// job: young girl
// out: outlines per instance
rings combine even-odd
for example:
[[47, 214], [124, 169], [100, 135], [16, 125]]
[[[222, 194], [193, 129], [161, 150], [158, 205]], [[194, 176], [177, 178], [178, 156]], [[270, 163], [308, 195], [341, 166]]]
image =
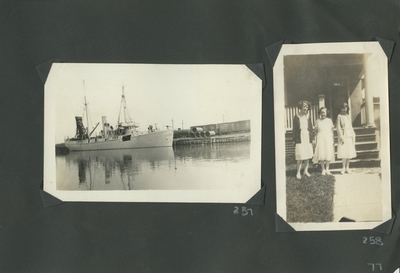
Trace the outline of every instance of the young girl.
[[309, 161], [313, 156], [312, 141], [313, 137], [312, 136], [313, 129], [312, 128], [311, 122], [307, 115], [310, 107], [310, 103], [306, 101], [299, 101], [298, 105], [299, 113], [293, 117], [293, 130], [295, 146], [295, 158], [297, 161], [297, 173], [296, 177], [299, 179], [302, 177], [300, 173], [302, 165], [304, 165], [304, 175], [309, 176], [311, 175], [308, 173]]
[[331, 119], [326, 117], [327, 113], [327, 108], [321, 107], [319, 110], [319, 114], [320, 118], [316, 122], [314, 130], [316, 135], [316, 146], [314, 155], [313, 159], [313, 163], [317, 164], [319, 162], [321, 166], [322, 170], [322, 175], [326, 174], [331, 175], [329, 168], [330, 161], [334, 159], [335, 155], [334, 148], [334, 141], [333, 130], [334, 126]]
[[352, 122], [350, 117], [348, 113], [349, 113], [349, 108], [347, 103], [343, 103], [341, 107], [341, 112], [338, 116], [337, 121], [338, 143], [337, 157], [342, 160], [342, 169], [341, 174], [349, 173], [349, 165], [350, 159], [356, 157], [355, 144], [355, 133], [352, 126]]

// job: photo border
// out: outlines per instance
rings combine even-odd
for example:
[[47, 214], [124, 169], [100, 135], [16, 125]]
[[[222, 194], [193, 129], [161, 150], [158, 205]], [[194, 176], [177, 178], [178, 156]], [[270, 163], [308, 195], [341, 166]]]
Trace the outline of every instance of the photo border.
[[[284, 42], [273, 44], [270, 59], [273, 66], [274, 94], [274, 106], [276, 165], [276, 178], [277, 218], [280, 218], [296, 231], [348, 230], [373, 229], [392, 219], [391, 196], [390, 159], [390, 144], [389, 103], [388, 98], [389, 94], [388, 81], [388, 59], [379, 42], [358, 42], [299, 44], [294, 45], [288, 44], [281, 44]], [[380, 61], [384, 61], [382, 68], [384, 77], [380, 82], [382, 89], [380, 100], [380, 107], [381, 120], [385, 121], [381, 123], [381, 151], [382, 195], [382, 221], [376, 222], [340, 222], [318, 223], [290, 223], [286, 222], [286, 180], [285, 147], [284, 110], [284, 76], [283, 57], [287, 55], [346, 54], [364, 54], [369, 53], [378, 56]], [[283, 45], [273, 62], [274, 52], [280, 44]]]
[[[44, 122], [44, 175], [43, 190], [41, 190], [41, 195], [44, 205], [48, 204], [52, 205], [63, 202], [141, 202], [184, 203], [248, 203], [254, 205], [264, 205], [265, 193], [265, 187], [261, 180], [261, 164], [262, 126], [261, 122], [262, 116], [262, 91], [265, 85], [265, 81], [263, 64], [230, 64], [222, 65], [210, 64], [208, 66], [244, 66], [253, 76], [252, 81], [257, 81], [259, 88], [259, 112], [258, 116], [251, 125], [252, 135], [252, 143], [257, 142], [259, 153], [259, 162], [258, 171], [260, 179], [257, 188], [253, 187], [249, 187], [245, 190], [153, 190], [121, 191], [117, 190], [107, 191], [73, 191], [57, 190], [55, 181], [56, 173], [54, 128], [56, 107], [55, 102], [55, 94], [46, 90], [46, 86], [53, 71], [52, 67], [61, 63], [72, 64], [58, 59], [52, 59], [38, 66], [37, 69], [44, 84], [45, 109]], [[80, 63], [88, 65], [118, 65], [122, 66], [131, 65], [145, 65], [154, 66], [158, 65], [169, 66], [173, 64], [146, 64], [94, 63], [96, 64]], [[207, 66], [208, 64], [185, 64], [183, 66]]]

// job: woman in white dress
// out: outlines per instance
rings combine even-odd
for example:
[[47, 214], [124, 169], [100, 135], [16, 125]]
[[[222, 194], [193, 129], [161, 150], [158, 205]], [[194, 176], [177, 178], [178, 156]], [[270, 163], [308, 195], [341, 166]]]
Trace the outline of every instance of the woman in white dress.
[[334, 126], [332, 120], [326, 117], [327, 115], [327, 108], [321, 107], [319, 110], [319, 119], [317, 119], [314, 130], [314, 134], [316, 135], [316, 146], [313, 159], [313, 163], [317, 164], [320, 163], [322, 170], [322, 175], [326, 174], [331, 175], [329, 168], [330, 161], [334, 160], [335, 156], [334, 147], [334, 139], [333, 130]]
[[296, 176], [299, 180], [301, 177], [301, 173], [300, 175], [302, 165], [304, 165], [304, 170], [303, 174], [309, 177], [310, 175], [308, 171], [309, 161], [313, 156], [312, 142], [313, 136], [313, 129], [310, 120], [308, 116], [308, 112], [310, 107], [310, 103], [306, 101], [299, 101], [298, 105], [299, 113], [293, 117], [293, 139], [295, 143], [295, 158], [297, 162], [297, 172]]
[[350, 173], [349, 169], [349, 165], [350, 159], [356, 157], [355, 142], [355, 133], [353, 129], [352, 124], [351, 118], [348, 113], [349, 113], [349, 108], [347, 103], [343, 103], [341, 107], [341, 112], [338, 116], [337, 121], [338, 143], [337, 157], [342, 160], [342, 169], [341, 174]]

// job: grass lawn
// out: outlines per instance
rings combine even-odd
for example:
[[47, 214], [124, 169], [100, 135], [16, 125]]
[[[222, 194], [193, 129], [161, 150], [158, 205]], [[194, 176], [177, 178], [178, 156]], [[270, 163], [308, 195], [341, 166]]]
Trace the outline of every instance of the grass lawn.
[[286, 174], [286, 195], [287, 217], [288, 222], [333, 222], [333, 202], [335, 178], [330, 175], [321, 175], [320, 169], [314, 168], [310, 160], [310, 166], [309, 171], [311, 178], [303, 175], [301, 179], [296, 178], [296, 162], [288, 162]]

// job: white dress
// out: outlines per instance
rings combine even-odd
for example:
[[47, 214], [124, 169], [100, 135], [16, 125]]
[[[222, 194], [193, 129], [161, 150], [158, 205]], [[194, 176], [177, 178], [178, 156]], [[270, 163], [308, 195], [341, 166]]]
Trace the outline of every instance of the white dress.
[[311, 159], [313, 156], [313, 152], [312, 145], [310, 142], [308, 127], [308, 120], [306, 116], [305, 115], [303, 116], [297, 116], [299, 117], [300, 125], [300, 135], [301, 143], [296, 143], [295, 150], [295, 159], [298, 160], [302, 160]]
[[[355, 143], [355, 133], [353, 129], [349, 115], [343, 115], [339, 114], [338, 117], [337, 123], [338, 137], [338, 144], [337, 157], [340, 159], [346, 158], [347, 159], [355, 158], [357, 155], [356, 156]], [[341, 136], [343, 139], [343, 143], [340, 139]]]
[[316, 130], [317, 130], [316, 145], [315, 151], [313, 159], [313, 163], [317, 163], [320, 161], [332, 161], [335, 157], [333, 135], [333, 124], [331, 119], [327, 118], [323, 119], [318, 119], [315, 126]]

